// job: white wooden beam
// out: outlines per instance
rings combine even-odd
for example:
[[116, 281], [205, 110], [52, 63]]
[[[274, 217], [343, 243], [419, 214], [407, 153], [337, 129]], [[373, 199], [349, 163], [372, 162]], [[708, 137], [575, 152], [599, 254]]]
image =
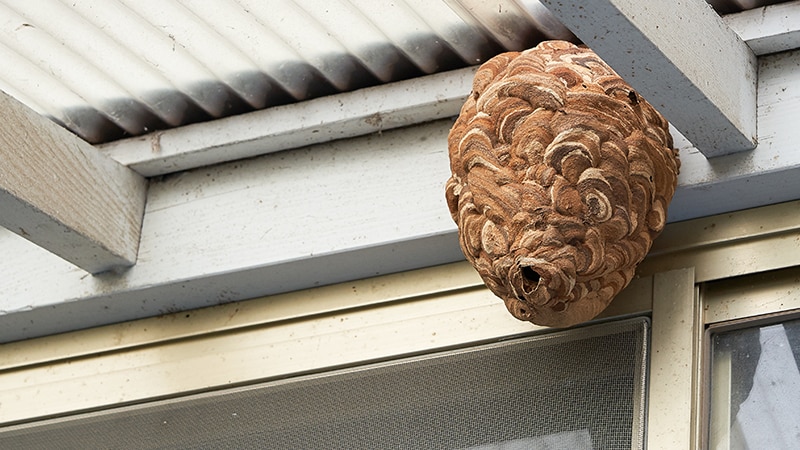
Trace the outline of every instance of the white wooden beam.
[[[99, 152], [93, 147], [0, 91], [0, 111], [4, 117], [0, 124], [0, 225], [91, 273], [132, 265], [136, 262], [147, 184], [140, 175]], [[14, 264], [28, 255], [3, 252], [3, 259]], [[48, 284], [44, 278], [38, 282]]]
[[541, 0], [551, 12], [585, 43], [595, 51], [652, 104], [708, 158], [755, 148], [756, 141], [756, 57], [750, 49], [703, 0], [686, 0], [682, 2], [626, 0], [600, 0], [588, 2], [581, 0]]
[[295, 148], [333, 140], [368, 134], [457, 115], [472, 86], [472, 79], [476, 68], [472, 67], [389, 84], [240, 115], [205, 123], [195, 124], [111, 143], [99, 147], [111, 157], [146, 176], [153, 176]]
[[679, 148], [682, 163], [678, 189], [672, 203], [679, 206], [670, 209], [670, 220], [677, 221], [781, 202], [800, 198], [800, 154], [797, 150], [797, 144], [800, 140], [797, 111], [800, 111], [800, 49], [790, 52], [780, 53], [759, 58], [758, 110], [759, 146], [751, 152], [741, 152], [717, 158], [707, 159], [690, 142], [678, 135], [675, 144]]
[[794, 49], [800, 47], [800, 0], [787, 2], [763, 7], [723, 16], [725, 23], [744, 40], [757, 56]]

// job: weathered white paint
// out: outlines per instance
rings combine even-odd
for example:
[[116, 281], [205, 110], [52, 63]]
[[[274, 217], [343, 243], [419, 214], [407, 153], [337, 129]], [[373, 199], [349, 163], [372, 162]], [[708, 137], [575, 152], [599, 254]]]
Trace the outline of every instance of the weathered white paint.
[[664, 1], [648, 2], [637, 0], [608, 0], [587, 2], [580, 0], [541, 0], [545, 5], [586, 44], [594, 50], [651, 103], [708, 158], [754, 148], [756, 140], [756, 56], [703, 0], [685, 0], [679, 4]]
[[[92, 273], [135, 264], [147, 185], [143, 177], [98, 151], [93, 147], [4, 93], [0, 91], [0, 109], [3, 117], [0, 123], [0, 225], [76, 265]], [[3, 252], [3, 259], [13, 264], [28, 256], [24, 253], [19, 254]]]
[[[112, 157], [146, 176], [158, 175], [294, 148], [401, 127], [457, 115], [464, 100], [470, 91], [472, 79], [476, 68], [472, 67], [289, 105], [227, 118], [207, 123], [186, 126], [119, 141], [99, 147]], [[800, 25], [793, 21], [798, 2], [768, 6], [762, 9], [764, 20], [778, 25], [767, 26], [750, 15], [751, 11], [725, 16], [736, 32], [758, 53], [768, 53], [800, 47], [796, 30]], [[673, 101], [682, 101], [676, 95]]]
[[448, 172], [445, 139], [450, 120], [415, 127], [329, 143], [196, 170], [151, 181], [137, 265], [122, 273], [90, 276], [10, 233], [0, 233], [0, 254], [20, 256], [0, 259], [3, 287], [0, 291], [0, 341], [160, 314], [175, 311], [460, 260], [462, 256], [453, 237], [454, 226], [444, 203], [443, 188]]
[[[138, 263], [124, 273], [92, 277], [10, 233], [0, 234], [0, 254], [25, 255], [13, 261], [0, 258], [0, 273], [10, 274], [0, 293], [0, 341], [12, 340], [321, 285], [460, 260], [455, 228], [444, 201], [443, 185], [450, 172], [445, 148], [450, 119], [358, 138], [338, 141], [165, 176], [151, 182]], [[678, 191], [670, 209], [670, 222], [800, 198], [800, 152], [794, 151], [800, 139], [800, 127], [792, 126], [792, 117], [800, 108], [800, 51], [767, 56], [761, 59], [760, 117], [762, 134], [757, 150], [708, 160], [693, 148], [681, 148], [682, 166]]]
[[759, 58], [758, 114], [759, 144], [753, 151], [707, 159], [685, 139], [676, 139], [676, 147], [680, 148], [682, 162], [679, 187], [672, 204], [685, 206], [670, 209], [670, 220], [675, 221], [797, 199], [800, 195], [800, 154], [797, 150], [797, 144], [800, 140], [800, 129], [797, 125], [800, 111], [800, 51], [791, 51]]
[[795, 0], [724, 16], [723, 18], [727, 25], [743, 39], [756, 55], [761, 55], [789, 50], [800, 47], [800, 1]]
[[[138, 264], [124, 273], [92, 277], [10, 233], [0, 233], [0, 254], [22, 256], [0, 259], [3, 287], [0, 291], [0, 342], [164, 313], [461, 260], [454, 229], [444, 201], [443, 186], [449, 174], [445, 137], [452, 122], [442, 121], [283, 152], [153, 179], [144, 222]], [[683, 161], [678, 192], [669, 211], [671, 222], [800, 198], [800, 152], [796, 151], [800, 128], [794, 124], [800, 105], [800, 51], [762, 57], [759, 103], [760, 145], [755, 151], [709, 159], [688, 146], [680, 150]]]
[[159, 175], [324, 142], [368, 134], [457, 115], [470, 89], [476, 67], [453, 71], [278, 107], [204, 123], [196, 124], [111, 143], [100, 147], [105, 152], [113, 158], [146, 176]]

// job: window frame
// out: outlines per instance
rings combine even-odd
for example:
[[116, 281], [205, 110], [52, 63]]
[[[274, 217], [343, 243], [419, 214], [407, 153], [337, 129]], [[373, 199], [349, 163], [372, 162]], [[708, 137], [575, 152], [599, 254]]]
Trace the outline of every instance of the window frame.
[[711, 432], [721, 427], [712, 423], [711, 412], [712, 404], [717, 405], [729, 404], [725, 399], [711, 394], [711, 383], [730, 382], [730, 373], [720, 373], [718, 365], [714, 371], [712, 356], [712, 339], [714, 334], [754, 327], [761, 327], [800, 318], [800, 290], [795, 281], [800, 275], [800, 267], [793, 267], [709, 283], [702, 286], [701, 306], [704, 312], [702, 349], [703, 353], [701, 365], [702, 375], [702, 394], [703, 416], [698, 437], [702, 448], [710, 448]]

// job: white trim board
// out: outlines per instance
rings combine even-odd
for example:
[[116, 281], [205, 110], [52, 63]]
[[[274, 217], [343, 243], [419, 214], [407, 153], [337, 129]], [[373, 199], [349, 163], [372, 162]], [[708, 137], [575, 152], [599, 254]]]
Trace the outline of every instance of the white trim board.
[[744, 40], [756, 55], [762, 55], [790, 50], [800, 47], [800, 0], [795, 0], [723, 16], [725, 23]]
[[177, 174], [151, 181], [137, 265], [120, 274], [109, 273], [92, 276], [6, 231], [0, 230], [0, 254], [11, 256], [0, 259], [3, 281], [0, 293], [0, 342], [98, 325], [259, 296], [454, 261], [462, 258], [457, 245], [453, 246], [453, 225], [443, 201], [442, 188], [448, 173], [444, 137], [450, 124], [448, 120], [385, 133], [335, 142]]
[[[449, 174], [445, 138], [452, 121], [444, 120], [373, 135], [338, 141], [180, 173], [151, 180], [137, 265], [123, 273], [92, 276], [9, 232], [0, 230], [0, 271], [4, 280], [0, 292], [0, 341], [10, 341], [322, 285], [456, 261], [462, 258], [444, 199], [443, 186]], [[800, 198], [800, 152], [796, 151], [800, 128], [795, 124], [800, 105], [800, 50], [761, 58], [759, 102], [761, 143], [755, 151], [708, 160], [691, 148], [681, 148], [683, 162], [678, 192], [670, 209], [671, 222]]]
[[417, 78], [272, 108], [213, 121], [185, 126], [98, 146], [111, 157], [146, 176], [159, 175], [341, 139], [354, 137], [449, 117], [456, 116], [472, 86], [472, 80], [477, 67], [467, 68]]
[[[239, 159], [402, 127], [457, 115], [470, 89], [476, 67], [462, 69], [398, 82], [207, 122], [185, 126], [106, 144], [98, 147], [113, 158], [146, 176], [160, 175]], [[723, 20], [759, 55], [800, 47], [800, 23], [782, 17], [800, 15], [800, 0], [725, 16]]]

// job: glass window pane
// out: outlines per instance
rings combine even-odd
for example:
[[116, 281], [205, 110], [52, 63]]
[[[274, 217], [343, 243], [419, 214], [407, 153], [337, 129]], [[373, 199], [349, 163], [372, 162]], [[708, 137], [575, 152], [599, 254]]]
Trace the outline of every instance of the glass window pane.
[[709, 448], [714, 449], [771, 449], [800, 448], [800, 372], [797, 365], [800, 360], [800, 319], [777, 324], [712, 334], [711, 403], [711, 417], [709, 431]]

